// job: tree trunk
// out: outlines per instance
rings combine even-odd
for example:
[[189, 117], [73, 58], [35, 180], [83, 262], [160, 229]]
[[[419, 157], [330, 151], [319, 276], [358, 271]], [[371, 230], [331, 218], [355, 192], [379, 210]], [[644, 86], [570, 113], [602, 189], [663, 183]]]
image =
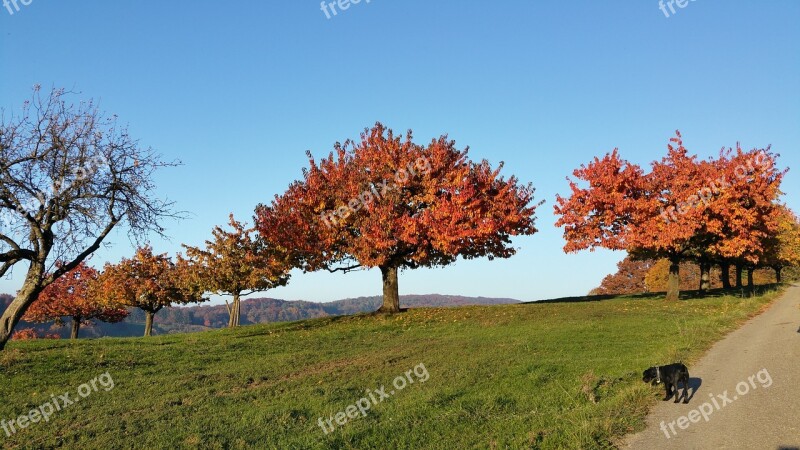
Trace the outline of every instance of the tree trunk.
[[712, 267], [711, 263], [705, 262], [700, 262], [699, 264], [701, 273], [700, 280], [700, 287], [699, 289], [701, 293], [704, 293], [711, 289], [711, 281], [710, 272]]
[[748, 282], [748, 287], [751, 289], [755, 288], [754, 287], [754, 269], [750, 266], [747, 270]]
[[721, 278], [722, 284], [724, 289], [731, 289], [730, 272], [731, 265], [728, 263], [723, 263], [720, 265], [721, 271]]
[[72, 317], [71, 332], [70, 339], [74, 340], [78, 338], [80, 327], [81, 322], [79, 318]]
[[383, 304], [378, 311], [380, 313], [395, 313], [400, 312], [398, 273], [398, 268], [394, 267], [381, 267], [381, 270], [383, 282]]
[[777, 283], [782, 283], [782, 267], [775, 267], [774, 269], [776, 273], [776, 279]]
[[679, 300], [680, 296], [680, 259], [676, 258], [672, 258], [670, 268], [668, 284], [668, 289], [666, 297], [666, 300], [671, 301], [675, 301]]
[[741, 264], [736, 264], [736, 288], [739, 289], [743, 287], [743, 265]]
[[146, 320], [144, 334], [145, 337], [148, 337], [152, 335], [152, 330], [154, 319], [156, 312], [152, 311], [145, 311], [146, 316]]
[[0, 351], [2, 351], [13, 333], [14, 328], [18, 323], [29, 307], [36, 299], [40, 291], [42, 282], [41, 278], [44, 272], [44, 265], [35, 263], [31, 263], [25, 280], [22, 287], [18, 292], [15, 298], [0, 317]]
[[229, 328], [234, 328], [240, 326], [240, 294], [233, 294], [233, 299], [232, 304], [229, 310]]

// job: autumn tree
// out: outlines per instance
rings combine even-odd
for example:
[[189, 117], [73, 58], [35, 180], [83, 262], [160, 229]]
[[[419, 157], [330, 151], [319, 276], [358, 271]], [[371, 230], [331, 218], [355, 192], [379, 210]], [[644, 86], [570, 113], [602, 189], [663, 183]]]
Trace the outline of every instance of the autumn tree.
[[[668, 259], [662, 259], [655, 262], [646, 275], [645, 282], [650, 292], [665, 292], [668, 290], [670, 269], [671, 263]], [[703, 283], [703, 274], [699, 264], [693, 261], [685, 261], [681, 263], [680, 272], [680, 291], [695, 290]], [[712, 269], [709, 275], [715, 275], [709, 278], [706, 289], [716, 289], [722, 287], [722, 282], [719, 271]]]
[[23, 316], [23, 320], [27, 322], [44, 322], [55, 321], [61, 325], [62, 318], [67, 317], [71, 318], [71, 339], [77, 339], [81, 324], [91, 324], [93, 320], [111, 323], [116, 323], [125, 319], [129, 312], [124, 308], [103, 303], [96, 295], [96, 285], [99, 275], [98, 271], [84, 262], [80, 264], [45, 288]]
[[256, 210], [256, 227], [264, 240], [293, 251], [290, 257], [294, 264], [306, 271], [325, 270], [339, 272], [370, 268], [380, 268], [383, 284], [383, 304], [379, 312], [399, 312], [398, 270], [450, 265], [458, 258], [508, 258], [516, 252], [510, 241], [513, 235], [533, 235], [536, 205], [532, 205], [534, 189], [531, 185], [521, 185], [514, 175], [507, 179], [500, 175], [501, 165], [493, 169], [487, 161], [473, 162], [468, 157], [468, 149], [460, 150], [444, 135], [425, 146], [414, 143], [410, 130], [403, 138], [378, 123], [372, 128], [364, 131], [359, 142], [348, 141], [334, 146], [334, 151], [317, 164], [309, 152], [310, 168], [304, 171], [304, 178], [291, 184], [284, 194], [276, 197], [270, 205], [259, 205]]
[[[159, 168], [173, 164], [163, 162], [152, 150], [142, 147], [121, 127], [116, 124], [116, 117], [103, 115], [92, 102], [69, 103], [69, 93], [56, 89], [42, 96], [36, 86], [32, 100], [25, 103], [19, 114], [3, 114], [0, 118], [0, 276], [4, 276], [20, 262], [26, 267], [22, 284], [13, 301], [0, 316], [0, 351], [4, 347], [16, 325], [39, 295], [45, 288], [75, 268], [100, 247], [111, 231], [123, 225], [134, 240], [151, 232], [162, 233], [161, 220], [173, 216], [170, 203], [154, 197], [153, 173]], [[63, 262], [59, 267], [54, 266], [57, 260]]]
[[240, 298], [256, 292], [260, 292], [284, 285], [288, 282], [291, 268], [285, 252], [280, 251], [262, 239], [257, 239], [254, 228], [247, 228], [245, 224], [236, 221], [231, 213], [229, 218], [230, 232], [216, 226], [212, 232], [214, 240], [206, 241], [205, 249], [183, 245], [193, 266], [200, 286], [204, 291], [233, 297], [231, 305], [226, 302], [230, 319], [228, 327], [237, 327], [240, 323]]
[[202, 297], [203, 289], [195, 282], [196, 278], [192, 273], [192, 269], [187, 261], [180, 258], [177, 264], [165, 254], [154, 254], [150, 245], [138, 249], [133, 257], [129, 259], [124, 258], [117, 264], [106, 264], [99, 280], [100, 295], [108, 302], [141, 309], [145, 312], [146, 318], [144, 336], [151, 336], [155, 314], [164, 308], [179, 304], [197, 303], [208, 300]]
[[762, 266], [772, 268], [775, 272], [777, 283], [782, 283], [782, 273], [784, 268], [794, 266], [800, 265], [800, 221], [794, 213], [786, 206], [781, 206], [778, 211], [778, 218], [777, 231], [768, 237], [764, 243], [764, 256], [760, 262]]
[[714, 164], [716, 179], [707, 181], [713, 188], [713, 196], [704, 211], [702, 228], [700, 234], [704, 238], [705, 252], [710, 258], [723, 262], [734, 262], [737, 268], [737, 287], [741, 287], [741, 275], [744, 268], [748, 270], [748, 285], [754, 286], [753, 275], [755, 269], [765, 261], [768, 242], [778, 234], [781, 211], [778, 199], [781, 195], [780, 186], [786, 171], [777, 168], [777, 156], [770, 148], [745, 151], [738, 144], [736, 148], [723, 149]]
[[24, 341], [43, 339], [52, 339], [56, 340], [61, 338], [58, 334], [48, 333], [39, 334], [34, 328], [25, 328], [15, 331], [12, 335], [11, 340]]
[[684, 148], [680, 133], [676, 133], [667, 148], [667, 155], [660, 160], [652, 163], [649, 173], [621, 158], [616, 150], [574, 171], [575, 181], [570, 179], [571, 197], [558, 196], [555, 211], [559, 218], [556, 225], [564, 228], [565, 252], [599, 248], [625, 250], [642, 258], [667, 258], [670, 262], [667, 300], [678, 300], [680, 291], [680, 266], [682, 261], [693, 260], [701, 264], [702, 288], [709, 287], [711, 266], [715, 258], [757, 260], [759, 238], [770, 231], [782, 174], [775, 169], [775, 156], [768, 149], [745, 152], [738, 148], [725, 153], [716, 161], [699, 161]]
[[617, 264], [617, 272], [609, 275], [604, 278], [600, 286], [592, 291], [589, 295], [617, 295], [636, 294], [649, 292], [645, 279], [649, 270], [650, 270], [656, 262], [648, 259], [644, 260], [635, 259], [629, 255]]

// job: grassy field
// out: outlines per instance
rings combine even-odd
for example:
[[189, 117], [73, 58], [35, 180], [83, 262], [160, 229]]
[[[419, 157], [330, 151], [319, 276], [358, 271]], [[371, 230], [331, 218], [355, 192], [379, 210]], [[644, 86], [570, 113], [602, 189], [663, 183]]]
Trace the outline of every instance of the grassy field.
[[[663, 393], [640, 382], [641, 371], [648, 366], [681, 360], [691, 364], [715, 341], [776, 298], [776, 290], [763, 295], [746, 299], [717, 294], [705, 299], [690, 298], [677, 303], [666, 303], [658, 296], [622, 297], [608, 300], [447, 309], [418, 309], [394, 316], [355, 316], [150, 338], [15, 342], [0, 354], [0, 419], [11, 420], [66, 392], [77, 399], [79, 387], [105, 373], [114, 380], [113, 390], [96, 383], [97, 391], [51, 415], [48, 422], [34, 423], [10, 437], [0, 429], [0, 442], [4, 448], [283, 448], [610, 448], [616, 438], [641, 427], [647, 410]], [[381, 389], [397, 391], [343, 426], [336, 425], [336, 413]], [[336, 430], [325, 435], [317, 420], [332, 416]], [[400, 390], [391, 385], [399, 375], [415, 382]]]

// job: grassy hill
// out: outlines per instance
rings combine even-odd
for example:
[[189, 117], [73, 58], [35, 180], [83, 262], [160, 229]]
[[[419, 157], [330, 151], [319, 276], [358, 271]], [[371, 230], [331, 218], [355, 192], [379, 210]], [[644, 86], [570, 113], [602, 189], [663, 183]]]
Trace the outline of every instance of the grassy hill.
[[[0, 428], [0, 443], [6, 448], [333, 448], [603, 448], [611, 446], [616, 438], [642, 426], [646, 410], [663, 394], [639, 381], [642, 369], [678, 360], [691, 364], [716, 340], [769, 303], [777, 294], [774, 290], [760, 296], [743, 299], [718, 293], [706, 299], [691, 298], [671, 304], [654, 295], [495, 306], [414, 309], [396, 316], [348, 316], [147, 338], [14, 342], [0, 356], [0, 419], [12, 419], [66, 392], [75, 400], [82, 385], [105, 373], [114, 381], [113, 389], [100, 388], [79, 401], [9, 437]], [[383, 387], [387, 396], [362, 415], [352, 406]], [[358, 414], [342, 426], [336, 425], [337, 412]], [[331, 418], [336, 430], [326, 434], [318, 422]], [[411, 381], [401, 390], [392, 385], [398, 376]]]
[[[267, 298], [250, 298], [242, 300], [241, 309], [241, 325], [248, 325], [277, 322], [286, 322], [375, 311], [382, 305], [382, 298], [378, 296], [345, 299], [323, 303], [304, 301], [290, 301]], [[154, 327], [154, 334], [161, 334], [195, 332], [227, 327], [229, 316], [225, 305], [202, 305], [166, 308], [157, 314]], [[520, 302], [518, 300], [502, 298], [469, 297], [431, 294], [426, 295], [401, 295], [401, 306], [405, 308], [511, 304]], [[145, 314], [141, 309], [129, 308], [130, 315], [122, 322], [113, 324], [99, 322], [81, 327], [80, 337], [123, 337], [142, 336], [145, 324]], [[64, 338], [69, 338], [71, 319], [65, 317], [63, 325], [58, 325], [52, 322], [42, 324], [20, 323], [16, 329], [34, 328], [39, 335], [56, 334]], [[0, 293], [0, 311], [4, 310], [14, 297]]]

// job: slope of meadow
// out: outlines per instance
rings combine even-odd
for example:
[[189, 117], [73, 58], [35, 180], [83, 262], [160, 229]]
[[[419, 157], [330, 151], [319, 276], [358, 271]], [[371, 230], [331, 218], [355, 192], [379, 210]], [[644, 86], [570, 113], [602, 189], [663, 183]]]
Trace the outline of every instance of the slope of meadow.
[[[745, 299], [718, 294], [669, 304], [657, 295], [614, 298], [600, 301], [579, 301], [440, 309], [416, 309], [394, 316], [359, 315], [149, 338], [14, 342], [0, 355], [0, 419], [11, 420], [68, 391], [74, 400], [81, 385], [107, 373], [115, 387], [104, 384], [85, 398], [10, 436], [0, 428], [0, 443], [6, 448], [547, 448], [608, 448], [617, 437], [641, 427], [648, 408], [662, 393], [639, 381], [641, 371], [648, 366], [682, 360], [690, 364], [721, 336], [764, 307], [778, 294], [776, 290]], [[342, 426], [336, 425], [336, 413], [376, 393], [382, 386], [395, 393]], [[317, 420], [331, 418], [336, 430], [326, 434]], [[415, 382], [400, 389], [391, 386], [399, 375]]]

